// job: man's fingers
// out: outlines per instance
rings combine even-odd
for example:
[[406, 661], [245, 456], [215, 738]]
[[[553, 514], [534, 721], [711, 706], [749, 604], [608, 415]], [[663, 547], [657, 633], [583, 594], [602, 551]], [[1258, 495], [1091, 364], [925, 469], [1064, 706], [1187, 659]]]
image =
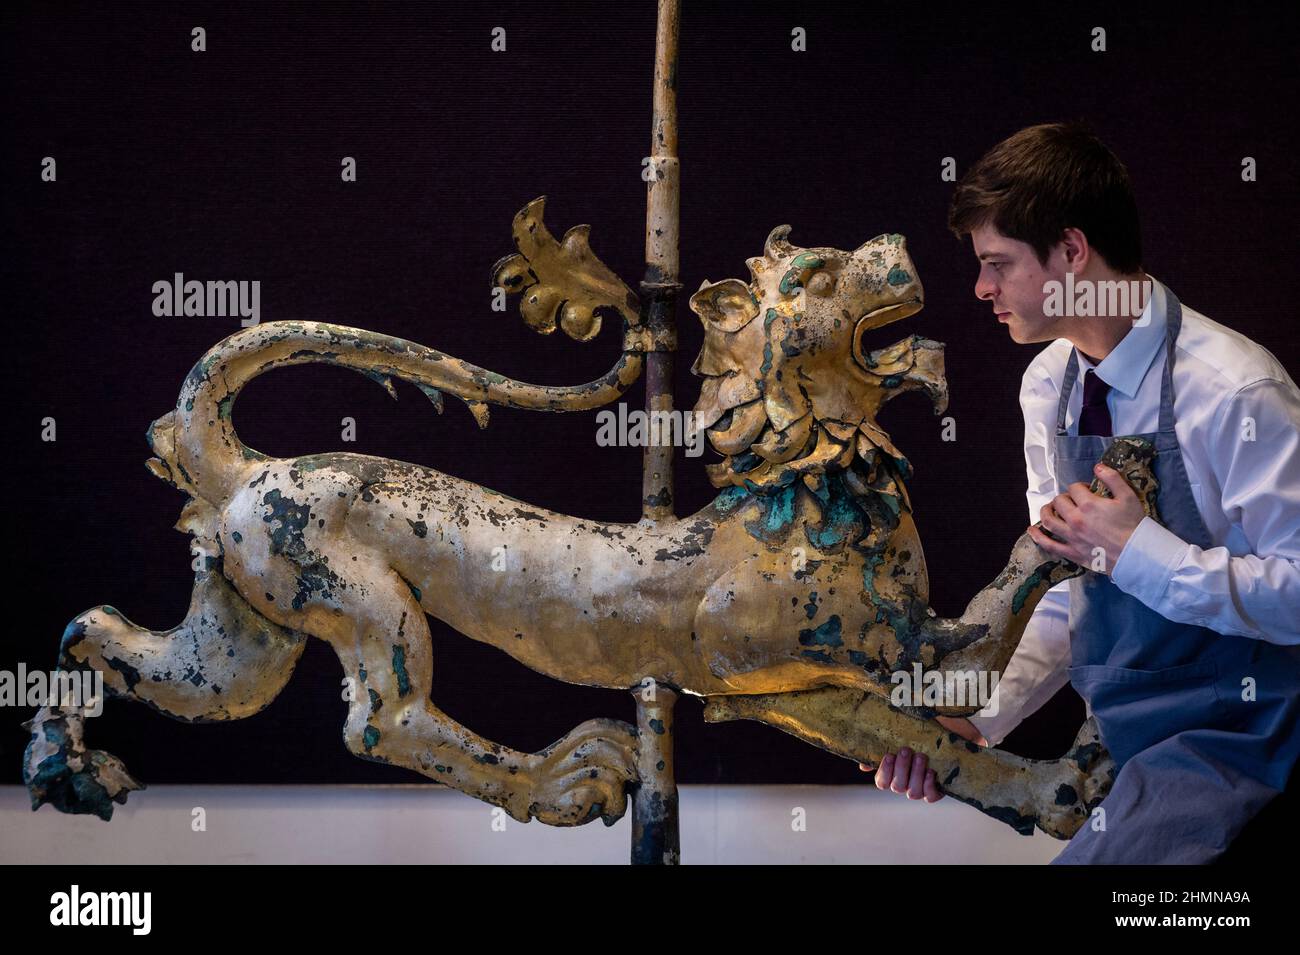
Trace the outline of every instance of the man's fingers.
[[917, 800], [924, 797], [924, 786], [926, 781], [928, 762], [927, 758], [924, 754], [918, 753], [913, 756], [909, 785], [907, 793], [909, 800]]
[[[911, 800], [923, 800], [929, 804], [943, 798], [944, 794], [938, 783], [935, 771], [928, 767], [928, 757], [904, 747], [896, 754], [890, 753], [885, 755], [880, 762], [875, 777], [876, 789], [905, 795]], [[866, 762], [859, 762], [859, 769], [869, 772], [873, 764]]]
[[1047, 536], [1042, 529], [1036, 526], [1031, 526], [1028, 531], [1032, 539], [1041, 549], [1054, 556], [1065, 559], [1072, 559], [1071, 553], [1068, 546]]
[[1070, 529], [1052, 507], [1048, 506], [1042, 511], [1042, 524], [1045, 529], [1067, 542], [1069, 538]]
[[1095, 496], [1091, 490], [1090, 485], [1082, 482], [1074, 482], [1067, 487], [1065, 494], [1061, 495], [1069, 501], [1069, 503], [1076, 506], [1083, 505]]
[[886, 754], [883, 758], [875, 776], [875, 784], [878, 789], [884, 791], [889, 789], [892, 782], [892, 778], [894, 770], [895, 754]]
[[[1053, 502], [1053, 507], [1059, 519], [1069, 525], [1078, 519], [1080, 512], [1079, 503], [1067, 492], [1056, 497]], [[1088, 492], [1085, 485], [1078, 485], [1084, 489], [1083, 494], [1087, 496]], [[1074, 490], [1076, 486], [1072, 485], [1066, 490]]]
[[934, 770], [929, 770], [926, 774], [924, 788], [924, 798], [927, 803], [932, 803], [937, 801], [943, 797], [943, 793], [938, 786], [936, 774]]
[[1098, 464], [1095, 469], [1097, 476], [1110, 491], [1113, 497], [1121, 500], [1126, 497], [1132, 497], [1136, 498], [1136, 494], [1126, 480], [1118, 471], [1104, 464]]
[[897, 755], [895, 762], [892, 781], [890, 787], [895, 794], [902, 794], [906, 792], [909, 786], [912, 761], [912, 751], [907, 747], [903, 747]]

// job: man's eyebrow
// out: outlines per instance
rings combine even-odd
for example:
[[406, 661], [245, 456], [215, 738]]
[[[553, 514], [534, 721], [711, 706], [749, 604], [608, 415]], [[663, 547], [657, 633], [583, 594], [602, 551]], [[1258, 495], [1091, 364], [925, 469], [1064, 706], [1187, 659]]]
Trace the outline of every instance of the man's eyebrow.
[[994, 257], [1005, 257], [1006, 253], [1000, 252], [987, 252], [978, 255], [978, 259], [982, 261]]

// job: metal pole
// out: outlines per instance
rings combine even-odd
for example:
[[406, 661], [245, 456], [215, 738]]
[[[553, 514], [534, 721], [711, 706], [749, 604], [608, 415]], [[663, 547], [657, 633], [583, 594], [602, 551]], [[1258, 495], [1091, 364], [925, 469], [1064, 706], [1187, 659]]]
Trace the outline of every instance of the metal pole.
[[[650, 690], [636, 690], [639, 744], [637, 766], [640, 782], [633, 795], [633, 839], [631, 849], [631, 863], [635, 865], [676, 865], [680, 860], [678, 798], [673, 769], [673, 714], [677, 693], [668, 687], [659, 685]], [[652, 693], [655, 699], [643, 701], [642, 693]]]
[[[673, 350], [675, 346], [675, 306], [679, 283], [679, 165], [677, 154], [676, 83], [680, 0], [658, 0], [651, 156], [652, 173], [648, 183], [646, 233], [646, 275], [639, 287], [655, 350], [646, 355], [646, 408], [651, 437], [643, 453], [642, 518], [652, 522], [673, 519], [673, 446], [656, 424], [669, 420], [673, 407]], [[672, 724], [676, 691], [659, 684], [649, 690], [634, 688], [639, 736], [639, 785], [632, 791], [633, 829], [631, 856], [632, 864], [677, 864], [680, 857], [677, 793], [673, 770]]]
[[[673, 411], [673, 349], [675, 345], [675, 301], [679, 288], [679, 163], [677, 152], [676, 80], [679, 0], [659, 0], [654, 81], [651, 164], [654, 171], [648, 183], [646, 233], [646, 272], [640, 288], [646, 307], [645, 321], [658, 345], [647, 356], [646, 381], [646, 408], [650, 422], [662, 420], [653, 413]], [[673, 518], [673, 446], [655, 436], [644, 449], [642, 512], [645, 518], [655, 521]], [[652, 425], [651, 435], [658, 435]]]

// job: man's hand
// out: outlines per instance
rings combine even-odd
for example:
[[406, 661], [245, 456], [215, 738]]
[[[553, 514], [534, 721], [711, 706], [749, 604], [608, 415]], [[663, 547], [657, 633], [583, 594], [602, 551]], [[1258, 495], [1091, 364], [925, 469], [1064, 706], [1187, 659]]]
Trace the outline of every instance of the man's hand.
[[[1114, 496], [1105, 498], [1091, 492], [1086, 484], [1077, 481], [1041, 509], [1041, 527], [1030, 526], [1029, 535], [1041, 548], [1054, 556], [1067, 559], [1085, 568], [1109, 574], [1132, 534], [1146, 515], [1141, 501], [1119, 472], [1099, 463], [1095, 468], [1096, 475]], [[1057, 540], [1044, 533], [1044, 529], [1052, 534]]]
[[[928, 803], [933, 803], [944, 797], [938, 786], [935, 772], [927, 767], [927, 757], [923, 754], [914, 754], [905, 746], [896, 754], [886, 754], [875, 776], [876, 789], [907, 795], [910, 800], [923, 799]], [[861, 771], [870, 771], [873, 767], [867, 763], [859, 763]]]
[[[905, 746], [896, 754], [886, 754], [875, 776], [876, 789], [907, 795], [910, 800], [923, 799], [929, 804], [942, 799], [944, 794], [938, 785], [935, 771], [928, 769], [928, 759], [924, 754], [914, 753]], [[947, 729], [983, 746], [988, 746], [987, 742], [970, 721], [962, 718], [936, 717], [937, 721]], [[874, 766], [868, 763], [859, 763], [860, 770], [870, 772]]]

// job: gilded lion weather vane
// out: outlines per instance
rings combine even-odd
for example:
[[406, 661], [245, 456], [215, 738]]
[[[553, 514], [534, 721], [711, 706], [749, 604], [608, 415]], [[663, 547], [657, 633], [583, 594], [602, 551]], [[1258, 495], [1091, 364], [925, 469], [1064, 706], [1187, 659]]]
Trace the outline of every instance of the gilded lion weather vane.
[[[645, 374], [648, 413], [669, 411], [677, 279], [676, 1], [660, 3], [647, 222], [647, 274], [636, 294], [594, 255], [583, 225], [556, 239], [543, 223], [544, 199], [527, 204], [512, 224], [517, 250], [493, 268], [493, 285], [517, 294], [528, 325], [583, 341], [596, 337], [603, 313], [623, 319], [623, 353], [603, 377], [582, 385], [556, 388], [514, 381], [424, 346], [365, 330], [315, 322], [272, 322], [239, 331], [212, 348], [185, 378], [176, 407], [150, 427], [151, 471], [188, 496], [177, 524], [203, 556], [185, 621], [169, 631], [147, 631], [106, 605], [78, 615], [62, 636], [59, 668], [99, 671], [109, 693], [185, 721], [233, 720], [259, 712], [285, 687], [309, 637], [327, 641], [358, 688], [343, 727], [347, 748], [359, 757], [405, 767], [506, 810], [516, 820], [562, 825], [617, 821], [633, 801], [633, 862], [678, 860], [676, 792], [672, 769], [672, 711], [680, 692], [703, 697], [708, 721], [755, 718], [852, 760], [873, 761], [904, 746], [927, 755], [947, 793], [1023, 831], [1071, 837], [1108, 791], [1115, 770], [1090, 719], [1060, 760], [1034, 761], [979, 747], [941, 728], [932, 717], [971, 715], [979, 705], [897, 708], [889, 702], [896, 672], [1004, 671], [1037, 602], [1052, 585], [1082, 572], [1020, 537], [1003, 572], [954, 620], [931, 612], [927, 572], [906, 489], [908, 463], [875, 420], [885, 401], [914, 389], [947, 406], [942, 345], [916, 335], [868, 352], [863, 334], [921, 310], [922, 286], [902, 235], [882, 234], [851, 251], [793, 245], [789, 226], [778, 226], [748, 265], [751, 278], [706, 282], [688, 300], [706, 333], [692, 371], [703, 380], [694, 416], [723, 460], [709, 469], [718, 497], [689, 517], [673, 516], [671, 447], [646, 447], [641, 522], [615, 525], [556, 513], [426, 467], [339, 451], [278, 460], [245, 446], [233, 429], [232, 406], [249, 380], [285, 365], [322, 362], [357, 370], [390, 387], [394, 377], [417, 385], [441, 412], [447, 395], [463, 401], [483, 428], [491, 405], [566, 413], [609, 405]], [[632, 691], [639, 725], [593, 718], [539, 753], [520, 752], [484, 738], [438, 709], [427, 614], [557, 680]], [[52, 704], [34, 717], [23, 772], [34, 804], [105, 817], [139, 785], [109, 753], [87, 748], [82, 711]], [[1117, 440], [1107, 458], [1154, 501], [1144, 447]], [[490, 567], [504, 534], [509, 574]]]

